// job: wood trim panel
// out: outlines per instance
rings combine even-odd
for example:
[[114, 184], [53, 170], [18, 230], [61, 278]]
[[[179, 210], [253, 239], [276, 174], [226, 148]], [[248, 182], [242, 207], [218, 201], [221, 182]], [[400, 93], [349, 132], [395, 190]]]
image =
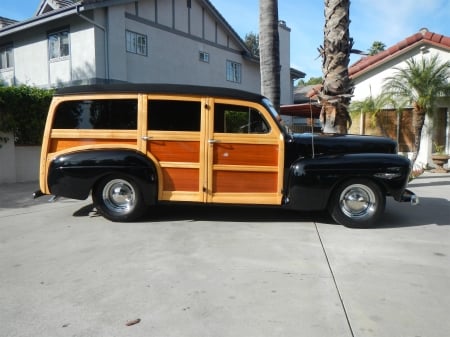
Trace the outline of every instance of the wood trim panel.
[[147, 142], [147, 150], [154, 155], [154, 156], [158, 161], [173, 162], [193, 162], [198, 163], [200, 160], [200, 143], [197, 141], [177, 141], [153, 140], [153, 139]]
[[214, 171], [213, 176], [213, 187], [212, 193], [243, 193], [251, 191], [253, 193], [269, 193], [277, 191], [278, 175], [276, 172], [260, 172]]
[[214, 153], [213, 164], [226, 165], [247, 165], [270, 166], [278, 166], [278, 145], [262, 144], [226, 144], [218, 143], [214, 145]]
[[199, 170], [190, 168], [184, 168], [162, 167], [163, 181], [163, 191], [193, 191], [199, 192]]
[[108, 145], [108, 147], [120, 148], [127, 147], [132, 147], [136, 149], [136, 139], [132, 140], [128, 139], [110, 139], [106, 140], [92, 139], [51, 139], [49, 147], [49, 153], [58, 152], [69, 149], [75, 150], [77, 148], [84, 147], [88, 147], [92, 148], [93, 146], [102, 145]]
[[257, 193], [259, 194], [251, 193], [213, 193], [214, 203], [240, 204], [265, 205], [280, 205], [282, 200], [282, 196], [277, 193]]
[[89, 130], [75, 129], [71, 130], [61, 129], [54, 129], [51, 133], [50, 138], [56, 138], [79, 139], [137, 139], [137, 130]]

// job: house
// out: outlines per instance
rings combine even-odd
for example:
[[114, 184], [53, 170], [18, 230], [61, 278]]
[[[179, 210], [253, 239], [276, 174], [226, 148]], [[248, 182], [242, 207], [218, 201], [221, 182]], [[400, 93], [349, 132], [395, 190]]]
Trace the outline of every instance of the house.
[[[45, 88], [81, 84], [121, 82], [140, 82], [194, 84], [234, 88], [260, 93], [259, 59], [255, 58], [243, 41], [209, 0], [189, 0], [183, 1], [159, 0], [41, 0], [34, 17], [21, 22], [0, 18], [0, 81], [7, 85], [26, 84]], [[290, 67], [290, 30], [284, 22], [280, 20], [281, 104], [292, 104], [293, 81], [306, 75]]]
[[[405, 61], [412, 58], [420, 60], [437, 54], [441, 61], [450, 61], [450, 37], [428, 31], [428, 29], [424, 28], [418, 32], [410, 36], [391, 47], [373, 56], [364, 57], [358, 61], [349, 68], [349, 75], [352, 79], [355, 86], [354, 95], [351, 101], [362, 101], [371, 96], [375, 97], [381, 94], [384, 81], [386, 78], [394, 75], [396, 71], [394, 68], [400, 68], [405, 65]], [[448, 97], [443, 98], [437, 102], [437, 108], [433, 118], [427, 118], [424, 127], [422, 134], [421, 146], [416, 163], [420, 166], [425, 166], [431, 163], [431, 154], [433, 150], [433, 143], [437, 143], [445, 146], [447, 152], [450, 152], [450, 102]], [[411, 107], [403, 112], [402, 118], [411, 121]], [[402, 132], [409, 132], [411, 135], [412, 126], [399, 129], [400, 137], [406, 137]], [[397, 123], [391, 118], [388, 123]]]
[[[29, 85], [44, 88], [50, 88], [82, 84], [111, 83], [115, 82], [191, 84], [233, 88], [257, 93], [261, 92], [259, 60], [252, 56], [248, 47], [209, 0], [41, 0], [33, 17], [20, 22], [0, 16], [0, 84], [5, 85]], [[39, 149], [16, 146], [9, 141], [0, 150], [0, 183], [9, 182], [36, 180], [38, 176]], [[281, 104], [292, 104], [293, 81], [306, 75], [290, 67], [290, 30], [284, 21], [279, 22], [281, 75]]]

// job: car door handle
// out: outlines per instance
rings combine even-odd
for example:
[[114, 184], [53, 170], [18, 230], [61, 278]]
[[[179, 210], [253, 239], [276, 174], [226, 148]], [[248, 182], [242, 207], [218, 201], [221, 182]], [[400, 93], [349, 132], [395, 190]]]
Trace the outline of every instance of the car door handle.
[[213, 139], [209, 139], [208, 142], [209, 144], [213, 144], [218, 142], [218, 140]]
[[146, 141], [151, 139], [153, 137], [147, 136], [142, 136], [141, 139]]

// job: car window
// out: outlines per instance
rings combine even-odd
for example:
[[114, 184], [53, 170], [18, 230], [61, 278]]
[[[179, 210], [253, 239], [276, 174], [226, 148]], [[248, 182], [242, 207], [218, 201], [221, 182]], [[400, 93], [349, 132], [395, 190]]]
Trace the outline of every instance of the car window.
[[182, 131], [200, 131], [201, 105], [200, 101], [165, 100], [148, 100], [148, 130]]
[[269, 125], [258, 110], [251, 107], [238, 105], [226, 104], [215, 104], [214, 111], [214, 132], [219, 133], [236, 133], [259, 134], [268, 133], [270, 130]]
[[53, 128], [58, 129], [122, 129], [124, 130], [137, 128], [137, 100], [131, 99], [120, 99], [116, 100], [110, 99], [103, 99], [101, 100], [87, 100], [65, 101], [58, 105], [54, 117]]

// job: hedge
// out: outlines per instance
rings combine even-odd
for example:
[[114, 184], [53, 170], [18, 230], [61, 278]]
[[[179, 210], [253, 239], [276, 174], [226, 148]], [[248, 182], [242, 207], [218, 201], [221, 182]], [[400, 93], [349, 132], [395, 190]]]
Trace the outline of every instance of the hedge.
[[[45, 122], [50, 102], [53, 94], [53, 90], [41, 89], [33, 87], [27, 86], [10, 87], [2, 86], [0, 89], [0, 131], [6, 133], [12, 133], [14, 136], [14, 141], [16, 145], [41, 145]], [[8, 141], [3, 137], [0, 141]]]

